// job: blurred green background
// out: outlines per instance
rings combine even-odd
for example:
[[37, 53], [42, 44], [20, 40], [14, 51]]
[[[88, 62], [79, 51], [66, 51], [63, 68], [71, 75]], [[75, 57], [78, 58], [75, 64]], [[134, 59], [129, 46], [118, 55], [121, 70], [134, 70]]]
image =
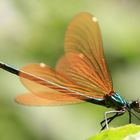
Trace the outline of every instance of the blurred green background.
[[[63, 53], [64, 35], [68, 24], [74, 16], [81, 12], [86, 11], [92, 13], [98, 18], [102, 34], [102, 37], [106, 56], [114, 84], [114, 89], [119, 92], [123, 96], [130, 101], [140, 98], [139, 84], [140, 82], [140, 9], [140, 0], [110, 0], [106, 1], [102, 0], [70, 0], [72, 1], [64, 0], [55, 0], [51, 1], [47, 0], [31, 0], [27, 1], [23, 0], [0, 0], [0, 61], [7, 63], [19, 68], [30, 63], [44, 62], [52, 66], [54, 66], [57, 60]], [[84, 140], [90, 136], [100, 131], [100, 122], [103, 118], [104, 112], [111, 109], [86, 103], [81, 104], [56, 107], [31, 107], [19, 105], [14, 102], [14, 97], [26, 91], [26, 90], [16, 76], [0, 70], [0, 140]], [[110, 126], [117, 127], [128, 123], [128, 114], [126, 114], [112, 122]], [[139, 124], [140, 122], [133, 117], [133, 122]]]

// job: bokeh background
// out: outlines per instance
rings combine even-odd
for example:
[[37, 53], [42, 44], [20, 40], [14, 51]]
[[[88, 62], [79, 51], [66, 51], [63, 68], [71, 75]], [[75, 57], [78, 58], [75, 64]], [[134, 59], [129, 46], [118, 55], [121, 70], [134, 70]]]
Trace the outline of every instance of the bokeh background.
[[[0, 60], [11, 65], [19, 68], [25, 65], [33, 63], [43, 62], [55, 67], [56, 60], [63, 54], [64, 35], [68, 24], [73, 17], [79, 13], [85, 11], [92, 13], [98, 18], [101, 30], [105, 53], [108, 63], [114, 84], [114, 89], [119, 92], [129, 101], [140, 98], [140, 92], [139, 88], [140, 82], [140, 0], [110, 0], [106, 1], [102, 0], [57, 0], [49, 1], [51, 0], [31, 0], [27, 1], [23, 0], [0, 0]], [[0, 69], [0, 140], [83, 140], [99, 132], [100, 128], [100, 122], [103, 118], [104, 112], [110, 110], [106, 108], [88, 103], [55, 107], [30, 107], [17, 104], [14, 101], [15, 96], [27, 91], [20, 82], [19, 78]], [[110, 126], [117, 127], [128, 123], [128, 114], [126, 113], [125, 115], [113, 121]], [[133, 117], [133, 123], [140, 124], [138, 120]]]

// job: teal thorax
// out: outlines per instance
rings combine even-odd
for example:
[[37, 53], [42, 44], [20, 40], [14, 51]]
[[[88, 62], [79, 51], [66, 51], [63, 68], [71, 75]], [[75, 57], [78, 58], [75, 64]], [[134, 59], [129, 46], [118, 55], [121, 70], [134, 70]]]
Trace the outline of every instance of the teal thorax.
[[111, 96], [107, 96], [104, 101], [105, 101], [105, 105], [106, 107], [110, 107], [116, 109], [116, 110], [120, 110], [124, 108], [129, 106], [128, 102], [121, 96], [117, 93], [115, 91]]

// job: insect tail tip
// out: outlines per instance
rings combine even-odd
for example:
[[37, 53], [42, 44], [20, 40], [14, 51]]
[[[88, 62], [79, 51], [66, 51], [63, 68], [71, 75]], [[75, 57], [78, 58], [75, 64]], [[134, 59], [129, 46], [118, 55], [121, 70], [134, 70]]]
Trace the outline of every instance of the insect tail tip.
[[3, 68], [4, 64], [3, 62], [0, 62], [0, 68]]

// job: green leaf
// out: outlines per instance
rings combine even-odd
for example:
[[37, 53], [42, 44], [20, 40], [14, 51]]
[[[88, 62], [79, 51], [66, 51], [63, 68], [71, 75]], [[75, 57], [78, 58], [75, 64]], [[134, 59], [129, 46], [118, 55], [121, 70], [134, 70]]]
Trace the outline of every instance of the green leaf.
[[105, 130], [96, 135], [89, 138], [86, 140], [113, 140], [111, 139], [116, 140], [138, 140], [138, 139], [140, 136], [140, 126], [138, 125], [133, 124], [129, 124], [121, 127], [115, 128], [110, 128], [107, 130]]

